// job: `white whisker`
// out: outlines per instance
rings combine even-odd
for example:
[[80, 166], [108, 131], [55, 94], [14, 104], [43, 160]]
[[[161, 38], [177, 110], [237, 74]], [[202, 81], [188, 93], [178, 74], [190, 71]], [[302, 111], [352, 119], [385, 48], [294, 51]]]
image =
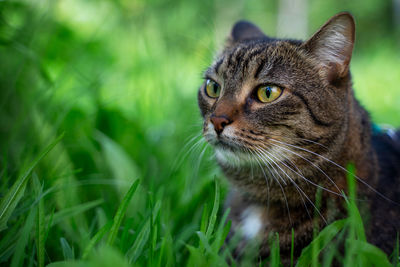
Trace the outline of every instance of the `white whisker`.
[[[321, 214], [319, 210], [309, 198], [305, 193], [294, 181], [279, 165], [275, 162], [273, 161], [274, 164], [288, 177], [289, 181], [291, 181], [294, 186], [299, 189], [308, 200], [310, 202], [326, 224], [327, 224], [327, 222], [323, 215]], [[267, 153], [269, 152], [265, 151], [263, 152]]]
[[[281, 163], [284, 165], [292, 171], [298, 175], [302, 178], [307, 182], [321, 189], [336, 195], [342, 197], [344, 196], [340, 193], [337, 193], [340, 192], [341, 192], [337, 185], [333, 181], [327, 174], [312, 162], [306, 159], [294, 152], [284, 148], [280, 146], [277, 147], [279, 147], [295, 154], [312, 164], [326, 176], [334, 185], [337, 189], [338, 191], [339, 192], [336, 192], [326, 188], [318, 184], [317, 184], [310, 180], [300, 173], [294, 170], [283, 162]], [[291, 163], [295, 165], [293, 162]], [[287, 160], [291, 161], [290, 159]], [[276, 144], [271, 144], [274, 145]]]
[[359, 181], [370, 189], [377, 194], [386, 200], [398, 206], [400, 205], [400, 204], [388, 198], [381, 193], [379, 192], [362, 179], [355, 174], [350, 172], [345, 168], [333, 161], [317, 153], [304, 148], [293, 145], [280, 141], [270, 138], [269, 140], [298, 149], [312, 154], [321, 158], [334, 165], [345, 172], [352, 175]]
[[[292, 225], [291, 214], [290, 216], [290, 211], [288, 203], [286, 196], [286, 195], [282, 186], [278, 180], [279, 179], [275, 178], [276, 181], [280, 187], [283, 195], [288, 213], [289, 220], [291, 225]], [[257, 154], [260, 155], [260, 158], [264, 163], [269, 165], [271, 169], [273, 169], [280, 177], [283, 182], [284, 180], [279, 173], [274, 168], [269, 162], [262, 157], [262, 154], [260, 154], [256, 151], [253, 151]], [[274, 163], [273, 160], [272, 162]], [[286, 181], [285, 184], [286, 186]], [[269, 160], [271, 160], [270, 158]]]

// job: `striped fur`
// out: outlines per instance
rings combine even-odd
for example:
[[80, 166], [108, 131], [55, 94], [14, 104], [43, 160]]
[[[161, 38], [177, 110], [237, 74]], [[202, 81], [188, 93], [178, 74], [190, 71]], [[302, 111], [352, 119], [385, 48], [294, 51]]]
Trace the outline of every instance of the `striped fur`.
[[[217, 161], [231, 184], [231, 193], [225, 205], [231, 208], [232, 232], [248, 229], [252, 225], [256, 225], [258, 230], [243, 233], [244, 237], [254, 237], [255, 233], [262, 241], [260, 256], [268, 255], [268, 237], [271, 232], [279, 232], [281, 252], [287, 263], [290, 254], [291, 228], [295, 231], [295, 257], [299, 256], [301, 249], [312, 240], [315, 195], [318, 188], [322, 189], [322, 199], [317, 220], [321, 227], [345, 214], [342, 204], [341, 191], [346, 191], [346, 173], [343, 169], [350, 162], [354, 162], [360, 181], [359, 189], [360, 197], [370, 200], [380, 198], [392, 212], [393, 218], [384, 218], [390, 221], [400, 221], [400, 211], [388, 201], [378, 197], [372, 188], [378, 188], [384, 178], [380, 166], [381, 155], [377, 148], [382, 144], [372, 138], [369, 116], [356, 100], [353, 93], [349, 65], [354, 42], [354, 21], [349, 13], [341, 13], [331, 19], [307, 41], [285, 40], [267, 37], [255, 26], [248, 22], [240, 22], [235, 25], [225, 48], [205, 72], [205, 79], [211, 79], [222, 87], [219, 98], [209, 98], [205, 91], [205, 83], [199, 88], [198, 101], [204, 121], [203, 133], [206, 140], [215, 147]], [[282, 96], [270, 103], [261, 103], [256, 96], [256, 89], [262, 84], [273, 84], [283, 88]], [[394, 223], [383, 240], [370, 235], [369, 239], [389, 252], [395, 239], [395, 231], [400, 229], [399, 223]], [[211, 117], [225, 118], [228, 122], [220, 134], [216, 133]], [[383, 226], [383, 218], [372, 215], [371, 233]], [[399, 192], [400, 171], [397, 167], [391, 174]], [[399, 150], [391, 155], [396, 163], [400, 163], [400, 157]], [[364, 201], [362, 205], [367, 211], [372, 202]], [[244, 217], [257, 206], [250, 220]], [[381, 188], [384, 194], [391, 188]], [[262, 225], [259, 231], [259, 219]], [[242, 252], [239, 245], [238, 254]]]

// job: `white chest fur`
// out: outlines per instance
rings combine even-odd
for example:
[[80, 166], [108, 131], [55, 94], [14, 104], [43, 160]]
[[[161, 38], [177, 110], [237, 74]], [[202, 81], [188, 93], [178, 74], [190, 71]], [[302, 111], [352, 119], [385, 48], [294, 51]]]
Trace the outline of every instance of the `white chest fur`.
[[242, 233], [245, 237], [245, 238], [250, 239], [255, 238], [261, 231], [264, 226], [263, 224], [262, 217], [262, 213], [263, 213], [261, 208], [256, 206], [250, 206], [243, 211], [241, 215], [241, 224], [240, 228]]

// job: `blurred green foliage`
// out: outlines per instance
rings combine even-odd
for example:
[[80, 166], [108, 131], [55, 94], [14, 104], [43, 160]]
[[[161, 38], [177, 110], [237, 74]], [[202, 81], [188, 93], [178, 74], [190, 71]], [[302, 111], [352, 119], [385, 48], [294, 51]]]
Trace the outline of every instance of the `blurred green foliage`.
[[[221, 177], [212, 159], [212, 151], [199, 138], [202, 124], [197, 106], [196, 94], [202, 72], [212, 60], [215, 51], [221, 47], [233, 23], [244, 18], [257, 23], [267, 34], [275, 35], [278, 1], [233, 1], [95, 0], [51, 0], [27, 1], [0, 1], [0, 197], [4, 200], [11, 187], [46, 146], [62, 133], [64, 137], [53, 150], [36, 165], [26, 185], [25, 192], [8, 221], [8, 229], [0, 233], [0, 262], [17, 266], [41, 266], [44, 248], [46, 263], [67, 259], [80, 259], [90, 245], [95, 246], [103, 237], [129, 187], [138, 178], [141, 183], [131, 200], [113, 248], [100, 246], [101, 259], [91, 256], [94, 266], [101, 261], [120, 264], [179, 265], [196, 262], [207, 263], [201, 256], [209, 248], [200, 242], [196, 231], [213, 232], [206, 227], [214, 202], [214, 177]], [[356, 96], [369, 109], [375, 122], [400, 126], [400, 36], [393, 20], [392, 1], [309, 0], [309, 14], [310, 34], [337, 12], [347, 10], [354, 14], [357, 22], [357, 39], [352, 67]], [[214, 261], [225, 232], [220, 211], [214, 237], [206, 236], [214, 250], [207, 252]], [[226, 192], [226, 184], [222, 178], [221, 202]]]

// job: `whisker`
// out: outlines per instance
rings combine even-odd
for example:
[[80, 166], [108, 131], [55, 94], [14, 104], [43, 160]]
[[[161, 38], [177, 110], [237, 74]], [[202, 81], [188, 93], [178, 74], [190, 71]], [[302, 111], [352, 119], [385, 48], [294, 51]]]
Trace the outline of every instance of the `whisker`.
[[[319, 210], [309, 198], [305, 193], [295, 182], [275, 161], [272, 162], [288, 177], [289, 181], [291, 181], [295, 187], [299, 189], [308, 200], [313, 206], [325, 223], [326, 225], [327, 223], [327, 222], [323, 215], [321, 214]], [[270, 154], [266, 151], [263, 152]]]
[[[272, 167], [269, 161], [272, 161], [268, 156], [267, 159], [263, 158], [261, 153], [260, 153], [256, 151], [253, 152], [256, 153], [265, 164], [271, 167]], [[279, 177], [283, 184], [286, 185], [287, 185], [286, 181], [284, 180], [282, 176], [280, 176], [278, 172], [274, 169], [274, 171], [281, 177]], [[275, 175], [272, 172], [270, 173], [273, 175]], [[277, 182], [279, 180], [274, 176], [276, 178]]]
[[[315, 167], [320, 171], [331, 181], [338, 191], [336, 192], [326, 188], [318, 184], [317, 184], [310, 180], [300, 173], [294, 170], [290, 167], [286, 165], [286, 164], [282, 162], [285, 166], [298, 175], [306, 181], [311, 184], [326, 191], [339, 196], [342, 197], [344, 196], [340, 193], [337, 193], [340, 192], [341, 192], [337, 185], [334, 182], [325, 172], [312, 162], [310, 161], [298, 154], [285, 148], [275, 144], [270, 144], [286, 150], [302, 158], [307, 161]], [[288, 160], [290, 161], [295, 165], [289, 158]]]
[[[265, 178], [267, 185], [267, 213], [269, 212], [270, 202], [270, 192], [269, 179], [268, 179], [265, 177], [266, 179]], [[251, 149], [247, 148], [246, 149], [253, 157], [257, 158], [257, 157], [254, 152]], [[254, 180], [253, 166], [253, 162], [251, 161], [250, 160], [251, 165], [252, 176]], [[265, 174], [263, 175], [265, 176]]]
[[341, 166], [335, 162], [317, 153], [304, 148], [293, 145], [280, 141], [270, 138], [269, 140], [280, 143], [281, 144], [296, 148], [297, 149], [310, 153], [323, 159], [334, 165], [345, 172], [352, 175], [353, 176], [359, 181], [366, 186], [371, 190], [384, 199], [398, 206], [400, 206], [400, 203], [398, 203], [388, 198], [381, 193], [375, 189], [362, 179], [357, 176], [356, 175], [356, 174], [350, 172], [345, 168]]
[[[183, 161], [187, 156], [190, 153], [203, 141], [204, 141], [203, 136], [202, 138], [201, 133], [198, 133], [191, 137], [189, 141], [187, 141], [178, 154], [178, 155], [176, 158], [176, 159], [172, 165], [171, 171], [173, 171], [177, 169], [182, 163]], [[190, 148], [185, 152], [185, 151], [190, 144]], [[199, 138], [200, 139], [196, 141], [197, 138]]]
[[[320, 143], [309, 139], [297, 137], [290, 137], [290, 139], [297, 140], [295, 139], [304, 141], [318, 145], [326, 149], [330, 149], [328, 147]], [[288, 139], [288, 137], [283, 135], [279, 135], [273, 134], [268, 133], [268, 136], [272, 136], [281, 137]]]
[[[322, 147], [326, 149], [330, 149], [327, 146], [316, 141], [311, 140], [306, 138], [296, 137], [292, 136], [288, 138], [288, 136], [286, 135], [271, 134], [270, 132], [260, 132], [254, 135], [258, 136], [261, 135], [261, 136], [270, 137], [268, 136], [282, 137], [286, 139], [295, 140], [300, 140], [308, 142]], [[259, 141], [261, 141], [260, 139]]]
[[[283, 195], [288, 213], [289, 220], [291, 225], [292, 225], [292, 221], [291, 218], [289, 205], [287, 200], [286, 195], [282, 186], [278, 180], [278, 179], [275, 178], [275, 179], [280, 187]], [[269, 162], [265, 160], [263, 160], [263, 157], [259, 154], [260, 155], [260, 159], [265, 163], [269, 165], [270, 167], [271, 168], [279, 175], [282, 180], [283, 182], [284, 180], [279, 173], [280, 172], [277, 172], [271, 164], [268, 164]], [[258, 154], [257, 151], [254, 151], [254, 152]], [[275, 165], [276, 165], [276, 163], [272, 161]], [[279, 167], [278, 164], [277, 166]]]
[[[307, 182], [310, 183], [315, 186], [321, 189], [326, 191], [340, 196], [340, 197], [344, 197], [344, 196], [328, 189], [324, 187], [317, 184], [316, 184], [305, 177], [301, 174], [297, 172], [292, 168], [283, 162], [281, 162], [285, 167], [289, 168], [289, 169], [297, 174]], [[269, 154], [272, 158], [273, 157], [278, 160], [273, 154], [268, 152], [269, 151], [264, 150], [264, 152]], [[292, 178], [293, 182], [296, 182], [293, 180]], [[294, 164], [293, 161], [292, 164]]]
[[196, 175], [196, 178], [199, 172], [200, 165], [203, 158], [204, 154], [208, 147], [208, 143], [205, 142], [204, 145], [205, 143], [204, 147], [199, 155], [199, 157], [196, 162], [196, 164], [194, 170], [194, 175]]
[[[305, 208], [309, 218], [312, 219], [312, 217], [309, 211], [305, 201], [301, 193], [297, 187], [295, 187], [295, 188], [299, 195]], [[297, 169], [298, 170], [300, 171], [297, 167], [293, 162], [291, 162]], [[272, 152], [271, 155], [272, 157]]]

